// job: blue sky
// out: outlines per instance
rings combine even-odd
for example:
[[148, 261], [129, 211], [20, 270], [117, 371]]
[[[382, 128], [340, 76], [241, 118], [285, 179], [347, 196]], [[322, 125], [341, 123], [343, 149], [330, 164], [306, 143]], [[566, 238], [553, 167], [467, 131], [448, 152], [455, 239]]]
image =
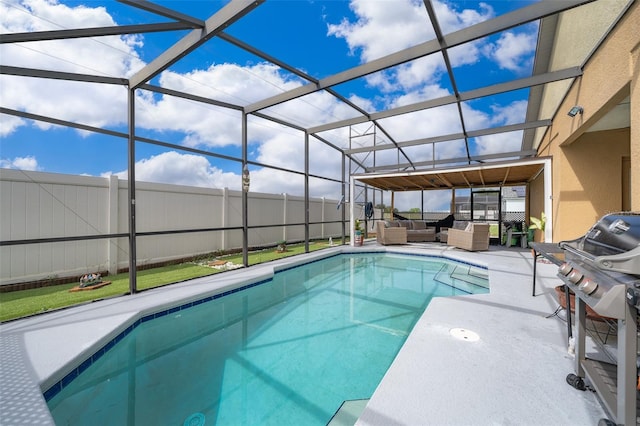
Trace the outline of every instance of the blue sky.
[[[434, 38], [422, 0], [269, 0], [226, 30], [228, 34], [319, 79]], [[125, 139], [68, 129], [0, 114], [0, 168], [99, 176], [117, 174], [126, 178], [127, 146]], [[224, 41], [215, 38], [155, 78], [153, 84], [198, 94], [238, 105], [246, 105], [304, 84], [303, 80]], [[132, 36], [0, 45], [1, 64], [119, 77], [130, 76], [186, 34], [185, 30], [170, 34], [155, 33]], [[126, 92], [125, 88], [1, 75], [0, 80], [1, 106], [126, 133]], [[137, 133], [141, 136], [232, 156], [240, 157], [240, 122], [238, 112], [139, 91], [136, 100]], [[114, 1], [1, 0], [0, 5], [0, 29], [3, 33], [160, 22], [165, 19]], [[531, 75], [538, 26], [534, 22], [451, 50], [450, 56], [460, 92]], [[440, 54], [431, 56], [337, 86], [335, 90], [364, 109], [373, 112], [450, 94], [452, 90]], [[139, 180], [240, 189], [240, 167], [238, 163], [145, 144], [136, 144], [136, 173]], [[264, 164], [303, 170], [303, 140], [301, 132], [253, 117], [249, 123], [249, 157]], [[524, 122], [528, 90], [467, 102], [463, 108], [467, 130]], [[399, 142], [461, 131], [454, 105], [381, 120]], [[500, 15], [532, 2], [504, 1], [454, 1], [434, 3], [445, 34]], [[268, 110], [276, 116], [307, 127], [355, 115], [326, 93], [317, 93]], [[302, 195], [302, 177], [268, 168], [252, 168], [252, 191]], [[339, 179], [341, 162], [323, 144], [312, 141], [311, 173]], [[521, 133], [484, 137], [472, 141], [472, 154], [520, 150]], [[156, 3], [205, 20], [227, 3], [219, 1], [164, 1]], [[311, 180], [311, 196], [339, 199], [340, 186], [320, 180]], [[465, 151], [460, 140], [435, 145], [436, 158], [455, 158]], [[340, 147], [349, 146], [349, 128], [321, 135]], [[432, 146], [406, 149], [417, 161], [432, 159]], [[448, 195], [433, 196], [424, 210], [447, 207]], [[379, 152], [377, 162], [397, 162], [397, 152], [391, 150]], [[399, 208], [417, 207], [416, 198], [409, 196]], [[364, 132], [367, 125], [352, 130]], [[371, 161], [364, 153], [361, 161]]]

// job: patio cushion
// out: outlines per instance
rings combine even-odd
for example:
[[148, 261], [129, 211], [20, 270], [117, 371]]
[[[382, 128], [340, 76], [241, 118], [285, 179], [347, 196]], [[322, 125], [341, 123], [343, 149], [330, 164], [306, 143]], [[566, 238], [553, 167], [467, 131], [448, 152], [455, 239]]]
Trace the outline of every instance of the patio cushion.
[[426, 223], [423, 221], [412, 221], [412, 229], [417, 230], [427, 229], [426, 228]]
[[465, 230], [466, 227], [469, 222], [470, 221], [455, 220], [451, 228], [454, 229]]
[[412, 226], [412, 221], [410, 220], [402, 220], [398, 221], [400, 227], [403, 227], [407, 229], [408, 230], [413, 229]]

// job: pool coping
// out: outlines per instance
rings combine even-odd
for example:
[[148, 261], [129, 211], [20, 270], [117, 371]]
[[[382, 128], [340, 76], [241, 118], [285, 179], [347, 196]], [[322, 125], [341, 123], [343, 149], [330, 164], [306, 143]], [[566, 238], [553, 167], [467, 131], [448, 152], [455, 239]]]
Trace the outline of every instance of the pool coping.
[[1, 424], [5, 424], [5, 419], [10, 419], [14, 423], [38, 418], [38, 424], [54, 424], [42, 393], [65, 380], [71, 380], [88, 366], [87, 360], [105, 346], [117, 343], [117, 339], [145, 317], [209, 298], [217, 297], [270, 279], [278, 271], [345, 253], [386, 252], [438, 257], [457, 261], [488, 269], [490, 277], [490, 295], [493, 290], [491, 279], [491, 267], [478, 256], [444, 247], [413, 245], [389, 247], [368, 244], [361, 247], [340, 246], [302, 255], [204, 277], [124, 297], [105, 300], [6, 323], [0, 324], [0, 342], [2, 346], [3, 363], [0, 369], [3, 385], [0, 402]]

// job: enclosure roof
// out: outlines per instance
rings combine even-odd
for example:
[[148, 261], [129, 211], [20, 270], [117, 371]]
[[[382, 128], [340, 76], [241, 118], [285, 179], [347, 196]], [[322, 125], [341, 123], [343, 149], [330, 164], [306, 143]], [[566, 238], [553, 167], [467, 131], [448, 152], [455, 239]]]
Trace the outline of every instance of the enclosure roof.
[[[540, 91], [556, 82], [579, 78], [588, 53], [553, 68], [548, 57], [556, 25], [541, 25], [542, 21], [574, 8], [586, 7], [595, 0], [533, 1], [519, 2], [489, 1], [473, 13], [495, 6], [493, 13], [451, 23], [447, 4], [431, 0], [410, 3], [417, 9], [420, 22], [406, 31], [390, 25], [379, 41], [393, 40], [382, 51], [370, 52], [376, 45], [359, 44], [345, 33], [367, 25], [372, 16], [358, 15], [331, 22], [312, 40], [301, 40], [296, 36], [302, 26], [314, 27], [314, 21], [282, 21], [283, 7], [310, 8], [314, 2], [265, 2], [261, 0], [234, 0], [225, 4], [217, 2], [157, 2], [121, 0], [131, 10], [125, 24], [88, 28], [74, 28], [1, 34], [2, 45], [28, 46], [40, 42], [51, 43], [47, 55], [55, 57], [58, 47], [72, 40], [138, 34], [151, 41], [156, 33], [176, 34], [170, 43], [152, 43], [137, 66], [125, 70], [103, 69], [82, 73], [67, 64], [44, 61], [41, 67], [3, 61], [1, 75], [119, 86], [148, 93], [151, 100], [178, 98], [222, 110], [248, 117], [249, 137], [256, 137], [250, 126], [266, 121], [300, 131], [316, 141], [343, 152], [350, 161], [349, 173], [379, 173], [428, 170], [424, 175], [439, 180], [430, 187], [459, 187], [463, 182], [471, 184], [524, 182], [537, 171], [533, 166], [490, 168], [482, 165], [465, 175], [431, 170], [535, 157], [536, 150], [531, 138], [524, 140], [523, 133], [549, 126], [555, 112], [540, 116]], [[252, 81], [271, 88], [263, 92], [248, 90], [235, 97], [213, 81], [183, 82], [213, 63], [235, 64], [244, 71], [248, 87]], [[1, 105], [3, 114], [95, 131], [114, 132], [81, 123], [42, 113], [37, 103], [26, 105]], [[498, 50], [517, 37], [546, 43], [535, 57], [514, 56], [512, 62], [499, 62]], [[390, 20], [399, 2], [353, 2], [349, 4], [354, 15], [365, 5], [377, 5]], [[257, 62], [270, 65], [281, 78], [270, 80], [247, 71], [246, 64]], [[399, 178], [390, 181], [376, 176], [374, 186], [387, 189], [405, 187]], [[481, 56], [494, 58], [482, 69], [476, 68], [473, 61]], [[187, 4], [199, 4], [201, 16], [187, 14]], [[203, 60], [197, 70], [186, 64], [186, 60]], [[202, 130], [201, 139], [217, 133]], [[337, 3], [327, 2], [323, 7], [335, 7]], [[263, 27], [265, 32], [248, 30]], [[527, 113], [526, 103], [533, 100]], [[188, 136], [189, 142], [199, 138]], [[107, 9], [113, 2], [104, 2]]]

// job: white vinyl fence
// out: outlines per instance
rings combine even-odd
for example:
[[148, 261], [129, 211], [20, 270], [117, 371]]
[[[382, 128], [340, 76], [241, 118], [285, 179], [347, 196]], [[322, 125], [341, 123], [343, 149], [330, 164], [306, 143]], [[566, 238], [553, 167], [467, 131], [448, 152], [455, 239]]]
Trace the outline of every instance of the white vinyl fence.
[[[128, 233], [128, 182], [113, 176], [106, 178], [1, 169], [0, 174], [0, 238], [2, 242], [47, 238], [63, 238]], [[242, 195], [241, 191], [136, 182], [136, 233], [149, 233], [173, 230], [225, 228], [242, 226]], [[0, 246], [0, 285], [67, 276], [76, 276], [93, 271], [108, 271], [112, 274], [119, 269], [128, 267], [129, 238], [99, 239]], [[302, 224], [297, 226], [274, 226], [249, 229], [249, 247], [270, 245], [282, 240], [291, 241], [304, 241], [305, 204], [304, 198], [285, 194], [263, 194], [250, 192], [248, 202], [249, 226], [293, 224]], [[137, 238], [136, 252], [139, 265], [151, 264], [242, 247], [242, 229], [141, 236]], [[342, 221], [342, 208], [348, 213], [349, 205], [337, 209], [337, 200], [311, 198], [309, 204], [309, 222]], [[341, 237], [342, 223], [310, 224], [310, 239]]]

